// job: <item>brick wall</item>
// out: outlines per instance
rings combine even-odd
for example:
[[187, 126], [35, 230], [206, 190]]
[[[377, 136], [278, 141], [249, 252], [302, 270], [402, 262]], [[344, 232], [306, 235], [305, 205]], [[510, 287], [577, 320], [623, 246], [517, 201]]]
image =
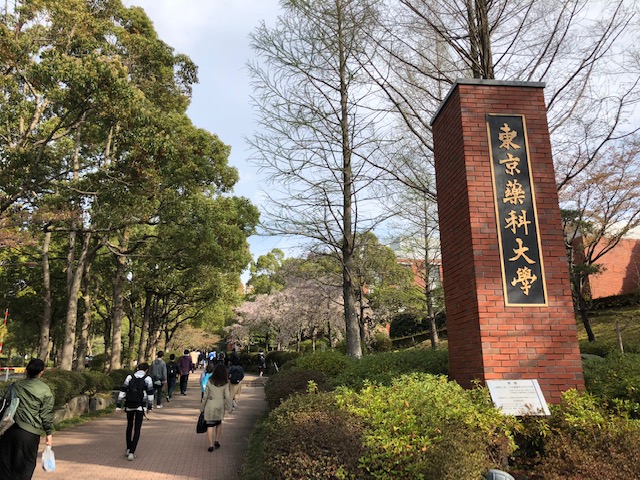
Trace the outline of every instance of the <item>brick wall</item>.
[[[455, 84], [433, 122], [433, 127], [439, 214], [451, 377], [468, 388], [474, 380], [537, 378], [548, 402], [558, 402], [562, 391], [571, 388], [583, 388], [583, 380], [575, 319], [569, 286], [567, 266], [547, 124], [542, 85], [487, 81], [467, 81]], [[505, 306], [485, 113], [524, 115], [526, 120], [532, 181], [534, 186], [548, 301], [546, 306], [524, 307]]]

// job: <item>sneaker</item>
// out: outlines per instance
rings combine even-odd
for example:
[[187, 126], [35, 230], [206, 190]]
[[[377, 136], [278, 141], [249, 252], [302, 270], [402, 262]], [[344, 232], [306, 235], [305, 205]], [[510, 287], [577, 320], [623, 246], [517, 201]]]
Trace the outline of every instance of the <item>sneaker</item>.
[[167, 403], [168, 402], [170, 402], [170, 398], [168, 395], [166, 398]]
[[136, 456], [132, 453], [129, 453], [128, 456], [128, 461], [133, 461], [135, 457]]
[[232, 407], [233, 409], [237, 409], [238, 407], [236, 400], [233, 400], [232, 403]]
[[163, 408], [163, 406], [161, 405], [157, 405], [156, 408], [159, 409]]

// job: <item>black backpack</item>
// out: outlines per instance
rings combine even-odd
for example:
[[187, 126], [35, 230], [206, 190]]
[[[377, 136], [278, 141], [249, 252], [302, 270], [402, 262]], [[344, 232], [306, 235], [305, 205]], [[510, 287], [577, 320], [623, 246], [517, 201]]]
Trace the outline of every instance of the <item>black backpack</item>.
[[170, 378], [175, 378], [178, 372], [178, 366], [175, 362], [171, 361], [169, 362], [168, 362], [166, 366], [167, 368], [167, 377]]
[[230, 379], [231, 383], [236, 384], [240, 383], [244, 377], [244, 373], [242, 367], [238, 366], [232, 366], [230, 369]]
[[146, 388], [146, 376], [141, 378], [132, 376], [129, 382], [127, 391], [125, 399], [125, 407], [134, 409], [138, 408], [144, 404], [144, 399]]

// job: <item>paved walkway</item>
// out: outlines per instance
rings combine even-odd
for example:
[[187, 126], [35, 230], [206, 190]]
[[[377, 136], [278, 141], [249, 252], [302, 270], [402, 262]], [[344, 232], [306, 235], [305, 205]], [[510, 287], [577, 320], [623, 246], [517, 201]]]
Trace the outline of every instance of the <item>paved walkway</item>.
[[[53, 449], [56, 456], [56, 471], [51, 473], [43, 472], [39, 458], [33, 479], [88, 480], [206, 480], [237, 480], [250, 435], [257, 421], [267, 409], [262, 380], [254, 375], [246, 375], [238, 402], [238, 409], [225, 416], [219, 449], [207, 452], [208, 442], [206, 434], [196, 434], [195, 427], [201, 404], [200, 399], [199, 376], [202, 370], [198, 370], [189, 376], [189, 385], [186, 397], [179, 394], [179, 387], [170, 404], [163, 398], [162, 409], [154, 409], [143, 423], [135, 461], [130, 461], [124, 456], [125, 444], [126, 414], [118, 412], [54, 434]], [[43, 439], [40, 445], [40, 453], [44, 447]]]

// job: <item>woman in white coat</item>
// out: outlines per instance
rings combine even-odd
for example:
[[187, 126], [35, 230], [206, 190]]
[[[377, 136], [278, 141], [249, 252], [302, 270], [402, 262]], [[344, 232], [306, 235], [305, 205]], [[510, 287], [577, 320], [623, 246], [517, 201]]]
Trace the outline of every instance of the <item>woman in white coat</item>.
[[[231, 412], [232, 408], [232, 399], [229, 388], [228, 377], [228, 371], [224, 364], [217, 364], [211, 376], [207, 382], [204, 393], [204, 403], [203, 410], [207, 428], [207, 435], [209, 443], [208, 451], [211, 452], [216, 448], [220, 447], [221, 424], [224, 418], [225, 412]], [[215, 430], [215, 443], [214, 440], [214, 428]]]

